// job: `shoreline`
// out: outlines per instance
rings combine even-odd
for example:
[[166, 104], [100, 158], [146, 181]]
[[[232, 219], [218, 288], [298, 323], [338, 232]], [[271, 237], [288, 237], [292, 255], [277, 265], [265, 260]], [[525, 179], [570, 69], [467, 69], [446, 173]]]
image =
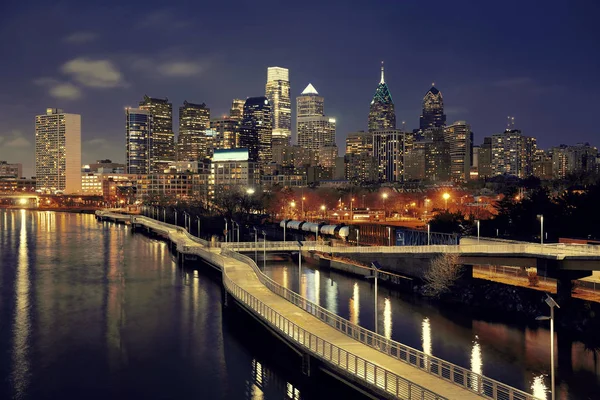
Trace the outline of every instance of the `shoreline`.
[[62, 212], [78, 214], [91, 214], [93, 215], [96, 211], [102, 208], [95, 208], [91, 209], [89, 208], [37, 208], [15, 207], [0, 207], [0, 210], [19, 211], [17, 210], [34, 211], [42, 211]]

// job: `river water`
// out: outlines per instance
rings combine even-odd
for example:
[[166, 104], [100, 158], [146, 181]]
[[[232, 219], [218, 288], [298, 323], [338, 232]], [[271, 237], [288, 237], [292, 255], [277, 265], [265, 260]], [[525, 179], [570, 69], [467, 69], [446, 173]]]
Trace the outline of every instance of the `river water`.
[[[547, 391], [550, 386], [550, 333], [546, 322], [526, 324], [504, 320], [492, 315], [475, 317], [464, 312], [458, 307], [440, 307], [420, 298], [384, 288], [378, 285], [377, 318], [378, 333], [431, 355], [441, 358], [543, 398], [552, 398]], [[331, 271], [319, 271], [303, 263], [300, 285], [298, 264], [289, 262], [269, 262], [263, 269], [275, 281], [333, 312], [370, 330], [375, 330], [375, 310], [374, 282]], [[557, 399], [600, 399], [600, 362], [579, 342], [561, 342], [560, 336], [555, 334], [555, 343]]]
[[[221, 284], [216, 273], [206, 273], [177, 267], [166, 243], [138, 234], [132, 235], [128, 227], [111, 223], [98, 223], [92, 215], [46, 212], [0, 211], [0, 399], [178, 399], [191, 398], [214, 399], [246, 399], [319, 398], [311, 386], [302, 380], [299, 360], [296, 369], [286, 367], [290, 360], [273, 361], [273, 339], [267, 347], [255, 344], [267, 333], [251, 321], [239, 322], [236, 312], [222, 307]], [[334, 382], [323, 386], [336, 387]]]

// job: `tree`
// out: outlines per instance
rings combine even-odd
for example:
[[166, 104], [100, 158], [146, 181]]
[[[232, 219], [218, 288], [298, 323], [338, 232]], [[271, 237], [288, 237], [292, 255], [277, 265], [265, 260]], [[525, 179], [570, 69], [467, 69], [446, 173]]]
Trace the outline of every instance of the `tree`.
[[432, 259], [429, 268], [424, 275], [424, 279], [426, 283], [424, 287], [424, 293], [429, 296], [436, 298], [449, 291], [455, 283], [461, 277], [463, 267], [459, 262], [458, 254], [446, 253]]
[[459, 212], [452, 213], [448, 211], [444, 211], [442, 212], [438, 212], [430, 221], [430, 227], [432, 232], [453, 233], [462, 233], [465, 229], [466, 224], [464, 215]]

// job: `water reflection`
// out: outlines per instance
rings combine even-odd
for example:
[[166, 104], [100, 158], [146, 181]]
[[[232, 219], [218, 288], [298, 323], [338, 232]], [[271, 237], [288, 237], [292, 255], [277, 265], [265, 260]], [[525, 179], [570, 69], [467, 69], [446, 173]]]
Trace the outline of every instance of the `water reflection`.
[[384, 335], [387, 339], [391, 339], [392, 335], [392, 314], [391, 303], [389, 298], [385, 298], [384, 303], [383, 317], [384, 327]]
[[427, 355], [432, 355], [431, 329], [430, 321], [427, 317], [423, 319], [422, 324], [422, 337], [421, 335], [423, 352]]
[[337, 314], [338, 310], [338, 283], [333, 280], [334, 279], [329, 278], [326, 287], [326, 308], [333, 313]]
[[29, 382], [29, 373], [30, 367], [28, 358], [29, 354], [30, 306], [30, 288], [27, 238], [27, 215], [25, 210], [20, 210], [20, 220], [19, 245], [16, 276], [15, 283], [15, 301], [16, 305], [13, 332], [13, 362], [12, 379], [16, 398], [23, 397], [27, 389]]
[[[481, 375], [483, 374], [482, 369], [483, 364], [482, 359], [481, 347], [478, 341], [479, 340], [478, 336], [475, 336], [475, 340], [473, 341], [473, 345], [471, 353], [471, 359], [470, 363], [471, 369], [475, 374]], [[471, 375], [471, 387], [475, 390], [479, 390], [480, 380], [478, 375]]]
[[531, 387], [533, 396], [540, 399], [546, 399], [548, 390], [544, 382], [544, 375], [534, 376], [533, 381]]
[[360, 320], [359, 319], [360, 308], [359, 303], [360, 298], [359, 295], [359, 287], [357, 282], [355, 282], [353, 288], [353, 297], [349, 300], [350, 318], [350, 322], [358, 325]]

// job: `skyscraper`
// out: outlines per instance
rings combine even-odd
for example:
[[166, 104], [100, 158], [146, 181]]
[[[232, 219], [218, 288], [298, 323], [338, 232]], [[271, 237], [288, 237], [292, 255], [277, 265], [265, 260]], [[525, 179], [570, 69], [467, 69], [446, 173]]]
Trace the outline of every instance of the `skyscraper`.
[[168, 102], [168, 99], [151, 98], [145, 94], [143, 101], [139, 102], [139, 108], [150, 111], [153, 117], [153, 124], [151, 133], [152, 137], [151, 142], [152, 146], [151, 172], [161, 171], [164, 164], [168, 164], [169, 161], [175, 161], [176, 156], [172, 117], [172, 104]]
[[533, 175], [533, 165], [536, 148], [536, 139], [532, 137], [522, 135], [521, 130], [511, 129], [506, 129], [504, 133], [492, 135], [491, 142], [491, 166], [492, 176], [499, 175], [512, 175], [523, 178]]
[[377, 179], [377, 166], [373, 154], [373, 134], [362, 131], [349, 134], [346, 140], [345, 165], [345, 176], [347, 180], [354, 182], [369, 182]]
[[305, 148], [316, 150], [322, 147], [326, 147], [335, 146], [336, 122], [334, 118], [326, 117], [324, 113], [324, 98], [320, 96], [312, 84], [309, 84], [297, 99], [297, 123], [298, 145]]
[[243, 115], [245, 100], [239, 99], [233, 99], [232, 104], [230, 111], [230, 117], [236, 120], [241, 122]]
[[432, 83], [432, 86], [424, 97], [422, 114], [420, 117], [420, 129], [423, 130], [430, 128], [435, 128], [444, 127], [446, 124], [446, 116], [444, 113], [444, 106], [442, 94]]
[[373, 150], [375, 162], [379, 169], [378, 174], [380, 179], [386, 182], [400, 182], [404, 180], [404, 169], [403, 160], [405, 149], [405, 140], [408, 133], [393, 129], [376, 130], [372, 131], [373, 139]]
[[243, 117], [240, 132], [240, 147], [248, 149], [250, 161], [258, 162], [261, 166], [271, 162], [272, 156], [272, 116], [271, 105], [266, 97], [263, 96], [259, 97], [252, 97], [247, 99], [244, 105]]
[[266, 97], [268, 98], [272, 108], [273, 124], [272, 139], [275, 144], [289, 144], [291, 133], [291, 105], [290, 94], [289, 69], [278, 67], [269, 67], [267, 72]]
[[152, 149], [153, 151], [152, 140], [153, 118], [151, 111], [138, 108], [126, 108], [126, 161], [128, 174], [147, 174], [151, 173]]
[[35, 151], [36, 189], [46, 192], [62, 191], [68, 194], [81, 192], [81, 116], [77, 114], [69, 114], [60, 109], [48, 108], [46, 114], [35, 116]]
[[179, 130], [177, 150], [177, 159], [180, 161], [197, 161], [205, 158], [209, 155], [206, 131], [210, 126], [210, 109], [204, 103], [200, 104], [195, 104], [184, 101], [183, 106], [179, 108]]
[[368, 121], [368, 128], [369, 132], [377, 130], [388, 130], [396, 128], [396, 122], [395, 107], [389, 90], [384, 79], [384, 67], [382, 61], [381, 70], [381, 79], [371, 103]]
[[453, 180], [463, 182], [469, 180], [470, 176], [470, 169], [471, 163], [470, 159], [471, 153], [471, 126], [464, 121], [458, 121], [445, 128], [444, 133], [445, 139], [449, 146], [450, 156], [450, 178]]
[[238, 142], [239, 122], [230, 117], [219, 118], [211, 119], [211, 130], [214, 131], [215, 137], [215, 141], [214, 145], [215, 149], [233, 149], [238, 147]]

